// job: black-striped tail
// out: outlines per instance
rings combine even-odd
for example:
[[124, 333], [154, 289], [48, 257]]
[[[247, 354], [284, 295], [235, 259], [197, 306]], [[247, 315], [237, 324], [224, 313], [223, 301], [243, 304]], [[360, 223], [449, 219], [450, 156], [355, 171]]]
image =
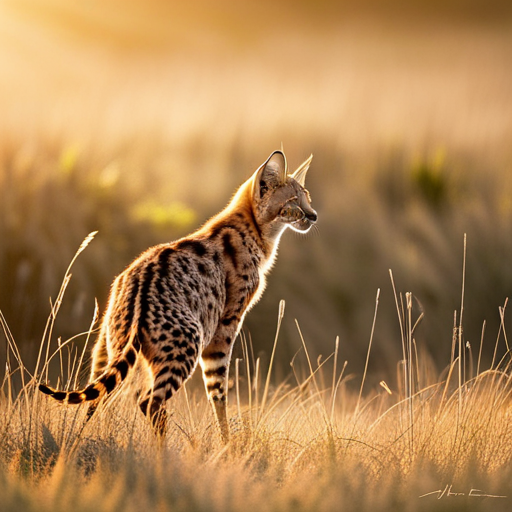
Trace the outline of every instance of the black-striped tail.
[[100, 376], [81, 390], [63, 391], [54, 389], [44, 384], [38, 385], [41, 392], [50, 396], [57, 401], [68, 404], [79, 404], [88, 401], [93, 401], [111, 393], [113, 390], [125, 380], [130, 370], [135, 364], [140, 347], [139, 340], [135, 337], [127, 344], [120, 357], [110, 364]]

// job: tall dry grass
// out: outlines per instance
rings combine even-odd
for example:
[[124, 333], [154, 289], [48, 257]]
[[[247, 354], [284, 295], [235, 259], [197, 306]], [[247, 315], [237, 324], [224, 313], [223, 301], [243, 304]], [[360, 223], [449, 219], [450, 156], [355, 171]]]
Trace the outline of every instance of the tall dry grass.
[[[253, 355], [249, 340], [242, 336], [242, 357], [232, 361], [229, 411], [231, 438], [228, 444], [222, 444], [209, 404], [198, 382], [189, 382], [168, 404], [172, 420], [163, 446], [159, 446], [144, 416], [138, 411], [130, 384], [124, 388], [86, 424], [84, 408], [60, 405], [37, 392], [37, 382], [46, 379], [51, 357], [59, 359], [59, 386], [76, 387], [84, 356], [71, 348], [73, 339], [56, 345], [52, 329], [71, 276], [70, 265], [48, 322], [35, 375], [25, 367], [2, 315], [1, 322], [9, 341], [7, 370], [3, 380], [0, 407], [0, 488], [3, 510], [106, 510], [339, 510], [509, 510], [512, 497], [510, 445], [512, 441], [510, 398], [512, 391], [509, 360], [496, 361], [486, 370], [477, 356], [468, 360], [462, 336], [463, 313], [454, 329], [452, 358], [442, 379], [429, 375], [416, 344], [411, 295], [395, 295], [404, 357], [398, 365], [398, 386], [369, 386], [365, 371], [355, 393], [349, 389], [343, 350], [337, 340], [328, 359], [315, 361], [298, 327], [302, 349], [293, 360], [290, 375], [280, 380], [275, 378], [274, 353], [279, 351], [279, 329], [286, 314], [284, 301], [280, 304], [273, 352], [269, 367]], [[375, 323], [370, 330], [367, 358], [371, 357]], [[333, 360], [332, 371], [327, 370], [326, 360]], [[377, 292], [375, 312], [382, 297]], [[463, 288], [461, 310], [465, 300]]]

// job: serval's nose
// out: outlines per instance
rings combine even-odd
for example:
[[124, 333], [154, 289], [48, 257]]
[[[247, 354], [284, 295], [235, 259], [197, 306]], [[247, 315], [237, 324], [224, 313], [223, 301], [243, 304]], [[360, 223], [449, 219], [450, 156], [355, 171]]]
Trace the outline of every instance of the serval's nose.
[[317, 220], [318, 216], [316, 211], [312, 209], [305, 212], [306, 219], [307, 218], [310, 222], [315, 223]]

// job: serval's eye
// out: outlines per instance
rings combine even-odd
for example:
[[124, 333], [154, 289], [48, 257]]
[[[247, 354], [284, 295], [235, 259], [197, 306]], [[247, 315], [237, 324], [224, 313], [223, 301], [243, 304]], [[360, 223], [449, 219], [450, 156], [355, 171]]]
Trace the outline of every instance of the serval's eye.
[[284, 207], [283, 207], [281, 211], [280, 216], [293, 221], [302, 219], [304, 216], [304, 214], [301, 208], [296, 205], [288, 205]]

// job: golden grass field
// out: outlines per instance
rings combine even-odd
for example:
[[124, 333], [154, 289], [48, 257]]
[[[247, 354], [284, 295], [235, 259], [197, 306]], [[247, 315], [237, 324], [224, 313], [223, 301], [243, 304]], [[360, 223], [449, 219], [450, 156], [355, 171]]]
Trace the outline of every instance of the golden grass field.
[[[313, 510], [510, 510], [512, 501], [509, 315], [507, 303], [512, 284], [512, 15], [508, 1], [387, 2], [311, 1], [209, 2], [8, 0], [0, 3], [0, 308], [4, 330], [0, 367], [5, 368], [0, 407], [0, 511], [21, 510]], [[168, 404], [174, 420], [164, 447], [160, 450], [128, 389], [84, 427], [84, 410], [58, 406], [34, 391], [40, 379], [65, 386], [84, 381], [95, 333], [88, 333], [96, 314], [102, 313], [111, 280], [145, 247], [189, 233], [225, 205], [233, 192], [281, 142], [292, 168], [314, 153], [308, 184], [319, 218], [318, 231], [306, 237], [285, 235], [264, 297], [248, 316], [232, 362], [230, 400], [231, 442], [222, 446], [198, 375]], [[99, 232], [74, 264], [62, 297], [61, 280], [82, 240], [92, 231]], [[287, 302], [274, 346], [280, 300]]]
[[[0, 414], [1, 450], [0, 488], [3, 511], [88, 510], [187, 510], [509, 510], [511, 495], [511, 381], [508, 363], [495, 361], [490, 369], [482, 369], [480, 358], [470, 364], [477, 374], [468, 377], [463, 361], [464, 347], [460, 325], [454, 332], [452, 361], [442, 379], [426, 385], [431, 376], [415, 346], [411, 296], [407, 295], [399, 308], [404, 356], [398, 379], [402, 385], [394, 392], [382, 381], [379, 391], [364, 392], [366, 371], [356, 393], [349, 391], [345, 364], [341, 365], [338, 342], [328, 359], [333, 359], [332, 375], [325, 370], [325, 361], [312, 361], [304, 338], [301, 352], [292, 360], [292, 375], [277, 385], [272, 384], [273, 367], [263, 368], [261, 359], [254, 359], [249, 342], [242, 336], [243, 357], [233, 360], [231, 402], [229, 409], [231, 439], [223, 445], [206, 397], [196, 382], [189, 383], [170, 401], [171, 425], [164, 444], [160, 445], [135, 403], [129, 383], [86, 424], [84, 408], [60, 405], [37, 393], [37, 383], [48, 378], [48, 364], [53, 356], [59, 360], [61, 386], [75, 388], [84, 356], [63, 345], [52, 354], [50, 343], [54, 322], [71, 276], [68, 272], [49, 318], [34, 377], [24, 366], [15, 343], [1, 319], [9, 343], [7, 372], [2, 387]], [[274, 352], [279, 350], [279, 330], [286, 311], [284, 300], [279, 306]], [[16, 381], [22, 383], [21, 391], [15, 392]], [[371, 337], [366, 356], [371, 357]]]

